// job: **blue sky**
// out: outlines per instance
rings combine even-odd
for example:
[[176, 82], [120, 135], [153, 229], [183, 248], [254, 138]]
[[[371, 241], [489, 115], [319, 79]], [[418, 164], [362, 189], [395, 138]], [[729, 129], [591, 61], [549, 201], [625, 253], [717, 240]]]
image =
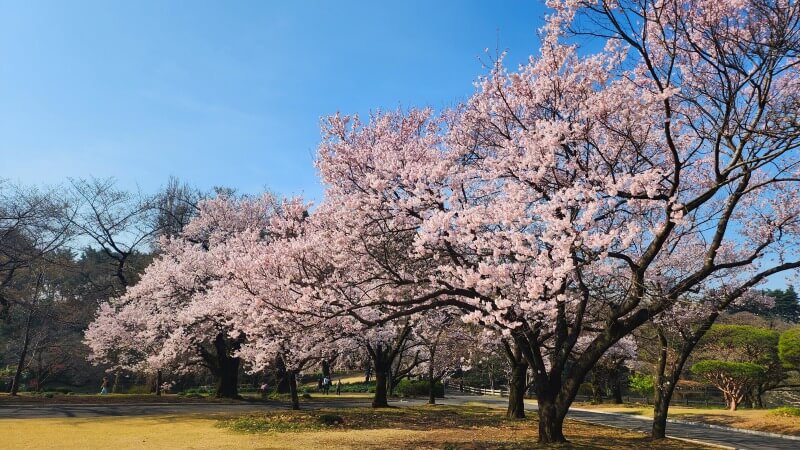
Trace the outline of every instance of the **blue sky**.
[[467, 2], [241, 1], [219, 2], [183, 1], [0, 1], [0, 177], [26, 183], [58, 184], [68, 177], [116, 177], [123, 186], [155, 191], [171, 174], [202, 188], [223, 185], [254, 193], [265, 187], [284, 194], [302, 194], [318, 200], [322, 196], [312, 161], [319, 138], [319, 118], [339, 111], [345, 113], [413, 106], [447, 107], [471, 94], [474, 79], [485, 72], [480, 61], [485, 48], [509, 50], [509, 62], [516, 65], [538, 49], [537, 30], [546, 11], [538, 1]]

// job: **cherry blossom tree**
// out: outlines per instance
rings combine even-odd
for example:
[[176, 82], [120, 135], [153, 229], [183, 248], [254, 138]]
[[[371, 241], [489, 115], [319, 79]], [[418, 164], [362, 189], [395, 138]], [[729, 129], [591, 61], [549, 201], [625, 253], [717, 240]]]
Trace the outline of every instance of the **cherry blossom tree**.
[[435, 404], [435, 386], [450, 375], [460, 370], [468, 369], [471, 355], [478, 343], [473, 327], [467, 327], [459, 320], [460, 312], [451, 310], [439, 310], [425, 315], [416, 328], [416, 335], [425, 354], [422, 366], [426, 373], [429, 384], [429, 404]]
[[[385, 307], [394, 310], [380, 318], [363, 315], [360, 320], [377, 324], [431, 309], [456, 306], [464, 312], [463, 319], [495, 330], [516, 343], [532, 369], [539, 406], [540, 442], [563, 442], [562, 423], [583, 379], [611, 346], [693, 291], [725, 287], [732, 301], [773, 274], [797, 268], [798, 182], [798, 6], [783, 0], [623, 2], [569, 0], [549, 2], [553, 10], [543, 31], [541, 53], [512, 73], [499, 61], [489, 76], [478, 81], [476, 94], [464, 105], [437, 118], [429, 111], [377, 113], [364, 125], [356, 118], [333, 116], [325, 123], [319, 161], [329, 207], [344, 210], [336, 240], [360, 275], [339, 281], [369, 294], [346, 306], [350, 315]], [[601, 51], [586, 52], [570, 38], [575, 33], [589, 33], [607, 43]], [[581, 349], [575, 346], [587, 334], [591, 338]]]
[[241, 360], [238, 353], [247, 338], [234, 319], [240, 311], [241, 303], [237, 298], [226, 297], [231, 291], [224, 288], [230, 278], [227, 261], [236, 255], [238, 248], [233, 244], [234, 238], [246, 232], [256, 233], [264, 239], [273, 238], [269, 231], [270, 221], [278, 205], [273, 195], [264, 195], [257, 198], [237, 198], [225, 196], [201, 202], [198, 214], [177, 237], [163, 239], [160, 245], [161, 253], [145, 271], [138, 283], [127, 289], [124, 295], [101, 306], [96, 320], [86, 332], [86, 342], [92, 351], [92, 359], [96, 362], [108, 362], [117, 357], [115, 364], [147, 371], [160, 371], [167, 367], [176, 372], [188, 370], [198, 365], [206, 367], [218, 380], [217, 397], [238, 397], [237, 383]]

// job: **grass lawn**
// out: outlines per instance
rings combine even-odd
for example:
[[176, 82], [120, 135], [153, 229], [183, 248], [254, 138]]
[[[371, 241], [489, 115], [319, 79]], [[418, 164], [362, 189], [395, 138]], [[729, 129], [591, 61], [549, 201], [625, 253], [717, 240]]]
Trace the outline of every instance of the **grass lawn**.
[[[800, 435], [800, 417], [787, 414], [778, 414], [775, 410], [761, 409], [740, 409], [736, 411], [731, 411], [721, 408], [702, 408], [679, 406], [670, 406], [669, 418], [712, 424], [777, 433], [795, 435]], [[612, 404], [603, 404], [575, 403], [572, 407], [599, 410], [652, 417], [654, 408], [650, 405], [634, 404], [616, 405]]]
[[[4, 433], [2, 444], [5, 448], [30, 449], [168, 448], [173, 449], [252, 449], [354, 448], [359, 449], [382, 448], [435, 448], [444, 449], [534, 448], [537, 435], [535, 419], [511, 421], [505, 419], [501, 411], [482, 407], [425, 406], [376, 410], [367, 408], [329, 409], [296, 412], [282, 411], [243, 416], [185, 416], [101, 418], [15, 419], [0, 420]], [[686, 449], [703, 448], [692, 444], [671, 440], [655, 445], [641, 434], [568, 421], [564, 430], [571, 444], [560, 448], [627, 449]]]

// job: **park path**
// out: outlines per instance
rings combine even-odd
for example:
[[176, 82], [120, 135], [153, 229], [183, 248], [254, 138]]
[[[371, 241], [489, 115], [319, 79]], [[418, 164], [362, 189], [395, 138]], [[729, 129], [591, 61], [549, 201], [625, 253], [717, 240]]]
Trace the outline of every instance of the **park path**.
[[[745, 432], [729, 429], [710, 428], [706, 425], [689, 423], [671, 423], [667, 425], [667, 437], [691, 440], [729, 448], [753, 450], [800, 450], [800, 440], [792, 440], [775, 437], [756, 435]], [[602, 425], [615, 427], [637, 432], [650, 433], [651, 419], [631, 415], [593, 411], [577, 409], [571, 409], [566, 418]], [[507, 403], [507, 398], [488, 396], [448, 394], [449, 398], [440, 400], [444, 404], [462, 404], [466, 402], [478, 402], [505, 407]], [[526, 410], [535, 411], [537, 407], [536, 402], [528, 400], [526, 404]]]
[[[0, 405], [0, 419], [53, 418], [112, 417], [154, 415], [192, 414], [242, 413], [262, 411], [266, 409], [289, 409], [289, 404], [278, 402], [264, 403], [202, 403], [148, 404], [49, 405]], [[670, 423], [668, 427], [668, 436], [676, 438], [687, 439], [724, 447], [740, 449], [777, 450], [800, 450], [800, 441], [764, 436], [754, 435], [728, 429], [714, 429], [700, 424]], [[567, 417], [571, 419], [647, 433], [650, 429], [650, 420], [629, 415], [605, 413], [585, 410], [571, 410]], [[448, 398], [438, 400], [439, 403], [457, 405], [475, 401], [500, 407], [505, 406], [507, 399], [498, 397], [454, 394], [448, 393]], [[303, 408], [340, 408], [369, 406], [369, 400], [344, 400], [309, 401], [303, 402]], [[425, 400], [412, 400], [391, 402], [396, 406], [403, 406], [423, 404]], [[533, 411], [537, 408], [535, 402], [528, 401], [525, 409]]]

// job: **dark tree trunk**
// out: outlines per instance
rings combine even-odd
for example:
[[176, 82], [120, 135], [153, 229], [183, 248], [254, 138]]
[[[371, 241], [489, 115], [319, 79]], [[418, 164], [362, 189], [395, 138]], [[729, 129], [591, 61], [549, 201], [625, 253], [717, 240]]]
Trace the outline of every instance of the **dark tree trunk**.
[[330, 363], [326, 360], [322, 360], [321, 366], [322, 368], [322, 373], [323, 377], [327, 377], [332, 380], [331, 375]]
[[668, 354], [668, 341], [666, 336], [662, 329], [658, 327], [657, 331], [660, 343], [660, 349], [655, 381], [654, 404], [654, 415], [651, 433], [651, 437], [655, 439], [664, 439], [665, 436], [668, 411], [674, 385], [668, 382], [666, 376], [666, 370]]
[[527, 374], [528, 364], [524, 361], [514, 363], [511, 372], [511, 379], [509, 385], [509, 394], [507, 412], [507, 418], [516, 419], [525, 419], [524, 398], [527, 386]]
[[429, 398], [428, 403], [432, 405], [436, 405], [435, 393], [435, 389], [436, 381], [434, 376], [434, 372], [433, 365], [429, 364], [428, 370], [429, 390]]
[[239, 398], [238, 391], [238, 380], [239, 358], [225, 358], [225, 362], [221, 365], [217, 375], [217, 384], [216, 397], [221, 398]]
[[23, 339], [23, 344], [21, 350], [17, 367], [13, 378], [10, 395], [16, 396], [19, 390], [19, 386], [22, 372], [24, 368], [28, 350], [30, 343], [30, 330], [34, 313], [32, 305], [26, 320], [25, 331]]
[[667, 371], [668, 341], [663, 329], [657, 328], [658, 335], [661, 347], [655, 383], [654, 416], [651, 437], [655, 439], [664, 439], [665, 437], [669, 406], [676, 386], [686, 362], [696, 345], [718, 318], [719, 313], [715, 311], [708, 316], [704, 321], [692, 334], [688, 339], [683, 341], [678, 357], [670, 371], [669, 377], [664, 376]]
[[372, 404], [372, 408], [379, 408], [388, 407], [388, 403], [387, 386], [390, 380], [389, 379], [388, 368], [382, 366], [384, 364], [376, 362], [375, 374], [376, 386], [375, 393]]
[[290, 392], [289, 380], [286, 369], [285, 364], [281, 356], [276, 356], [275, 363], [275, 380], [276, 388], [277, 392], [285, 394]]
[[299, 410], [300, 408], [298, 391], [297, 384], [297, 377], [295, 371], [288, 371], [287, 374], [288, 379], [288, 383], [290, 388], [292, 407], [293, 410]]
[[230, 398], [235, 399], [240, 398], [238, 394], [238, 379], [240, 362], [239, 358], [230, 356], [234, 350], [235, 344], [230, 346], [223, 334], [219, 334], [215, 340], [216, 360], [216, 373], [213, 373], [217, 379], [217, 384], [216, 397], [221, 398]]
[[539, 407], [538, 412], [539, 420], [539, 424], [538, 428], [539, 432], [539, 443], [545, 444], [560, 443], [567, 442], [563, 433], [563, 425], [565, 412], [560, 411], [556, 404], [555, 400], [547, 396], [539, 396]]
[[670, 403], [684, 366], [697, 342], [704, 332], [696, 332], [693, 338], [686, 342], [684, 342], [677, 359], [667, 375], [668, 341], [666, 336], [660, 328], [658, 331], [661, 348], [659, 358], [655, 383], [654, 412], [651, 436], [654, 439], [662, 439], [666, 438], [666, 428]]
[[617, 367], [612, 374], [610, 385], [612, 397], [615, 404], [623, 404], [621, 381], [622, 377], [622, 371]]
[[603, 399], [602, 397], [601, 388], [598, 381], [596, 378], [592, 380], [591, 387], [592, 385], [592, 403], [601, 404]]
[[503, 345], [509, 365], [511, 369], [511, 378], [509, 384], [509, 391], [508, 404], [506, 416], [511, 419], [521, 419], [525, 418], [524, 403], [524, 398], [527, 388], [527, 373], [529, 365], [521, 351], [518, 343], [512, 344], [504, 340]]
[[162, 387], [161, 389], [162, 381], [162, 372], [161, 370], [157, 370], [156, 374], [156, 378], [155, 385], [156, 383], [155, 390], [155, 395], [160, 396], [162, 392]]
[[670, 383], [670, 384], [666, 386], [655, 396], [654, 403], [654, 416], [651, 433], [651, 437], [655, 439], [662, 439], [666, 438], [666, 427], [670, 402], [674, 389], [674, 385]]
[[113, 393], [118, 393], [120, 385], [120, 381], [121, 375], [119, 371], [115, 371], [114, 378], [111, 391]]

